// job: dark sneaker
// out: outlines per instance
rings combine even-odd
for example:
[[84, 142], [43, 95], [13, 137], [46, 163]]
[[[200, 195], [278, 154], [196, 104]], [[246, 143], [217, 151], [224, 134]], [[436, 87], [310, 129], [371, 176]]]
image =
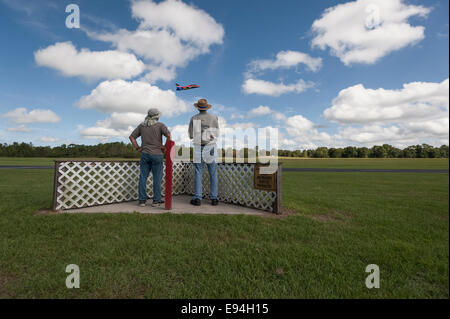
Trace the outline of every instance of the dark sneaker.
[[159, 200], [161, 201], [154, 201], [152, 202], [152, 206], [156, 207], [154, 206], [160, 206], [158, 205], [164, 204], [164, 200]]
[[140, 199], [139, 204], [140, 207], [145, 207], [146, 205], [146, 201], [141, 201]]
[[212, 199], [211, 201], [211, 205], [213, 206], [217, 206], [219, 203], [220, 202], [216, 199]]
[[201, 200], [196, 198], [197, 199], [193, 199], [189, 202], [193, 205], [196, 206], [201, 206]]

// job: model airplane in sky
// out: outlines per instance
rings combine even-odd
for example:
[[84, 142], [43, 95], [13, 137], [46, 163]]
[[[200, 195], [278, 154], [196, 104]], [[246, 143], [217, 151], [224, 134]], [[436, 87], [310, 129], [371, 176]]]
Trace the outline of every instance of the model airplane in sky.
[[176, 84], [176, 90], [179, 91], [189, 90], [197, 88], [201, 87], [199, 85], [193, 84], [185, 86], [180, 86], [177, 82]]

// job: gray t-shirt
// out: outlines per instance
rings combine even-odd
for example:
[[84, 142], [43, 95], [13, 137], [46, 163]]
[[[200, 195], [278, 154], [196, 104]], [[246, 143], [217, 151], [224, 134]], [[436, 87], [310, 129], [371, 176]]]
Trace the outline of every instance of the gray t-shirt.
[[190, 139], [194, 139], [194, 144], [199, 144], [198, 141], [202, 145], [206, 145], [212, 143], [216, 143], [217, 139], [219, 135], [219, 125], [217, 116], [210, 114], [205, 111], [201, 111], [200, 113], [196, 115], [191, 118], [188, 131]]
[[163, 155], [161, 148], [163, 146], [162, 141], [162, 134], [167, 138], [170, 133], [167, 127], [162, 123], [158, 122], [151, 126], [144, 126], [141, 124], [132, 132], [131, 136], [135, 138], [141, 137], [142, 141], [142, 148], [144, 153], [155, 155]]

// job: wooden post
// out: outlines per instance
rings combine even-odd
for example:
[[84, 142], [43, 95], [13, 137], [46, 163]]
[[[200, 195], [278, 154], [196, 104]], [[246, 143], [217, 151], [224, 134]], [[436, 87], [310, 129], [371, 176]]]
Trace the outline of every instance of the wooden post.
[[173, 160], [175, 153], [175, 147], [174, 149], [175, 143], [171, 140], [167, 140], [165, 145], [166, 149], [165, 170], [166, 170], [165, 181], [165, 209], [167, 210], [171, 210], [172, 208], [172, 194], [173, 172]]

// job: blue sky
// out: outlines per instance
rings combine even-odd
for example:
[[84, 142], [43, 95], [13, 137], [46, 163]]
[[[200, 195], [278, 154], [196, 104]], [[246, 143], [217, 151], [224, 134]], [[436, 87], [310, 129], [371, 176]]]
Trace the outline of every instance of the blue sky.
[[[185, 1], [112, 1], [100, 0], [78, 1], [49, 1], [0, 0], [0, 38], [3, 44], [0, 55], [0, 142], [26, 141], [36, 145], [87, 144], [109, 141], [126, 141], [131, 129], [140, 123], [149, 107], [159, 107], [165, 115], [160, 119], [171, 128], [178, 143], [187, 143], [186, 125], [196, 111], [191, 103], [205, 97], [213, 106], [211, 112], [220, 116], [222, 127], [231, 130], [238, 128], [275, 128], [279, 130], [280, 147], [292, 149], [354, 145], [370, 146], [385, 143], [401, 146], [419, 143], [448, 144], [448, 28], [448, 1], [365, 0], [351, 1], [213, 1], [209, 0]], [[80, 9], [80, 29], [66, 27], [66, 5], [76, 3]], [[176, 93], [174, 83], [201, 85], [200, 89]]]

